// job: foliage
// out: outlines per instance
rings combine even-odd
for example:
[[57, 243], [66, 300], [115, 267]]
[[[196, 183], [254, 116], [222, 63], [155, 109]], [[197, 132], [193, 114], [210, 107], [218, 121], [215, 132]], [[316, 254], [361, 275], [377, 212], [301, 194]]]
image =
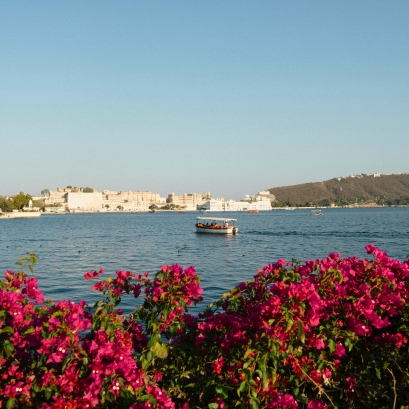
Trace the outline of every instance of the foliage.
[[169, 203], [159, 208], [162, 210], [176, 210], [182, 207], [180, 205], [176, 205], [172, 203]]
[[41, 192], [41, 196], [49, 196], [50, 194], [50, 190], [48, 189], [43, 189]]
[[33, 198], [28, 194], [23, 194], [25, 193], [21, 192], [16, 195], [10, 198], [0, 197], [0, 208], [5, 212], [21, 209], [26, 206], [28, 206], [29, 201]]
[[273, 202], [275, 207], [286, 206], [282, 203], [289, 202], [288, 206], [295, 207], [303, 207], [308, 203], [312, 206], [319, 205], [319, 201], [326, 200], [338, 206], [344, 206], [353, 204], [357, 202], [361, 204], [372, 203], [376, 203], [379, 205], [405, 205], [409, 204], [409, 174], [382, 175], [376, 178], [375, 176], [362, 174], [355, 177], [349, 177], [335, 178], [321, 182], [307, 183], [291, 186], [277, 187], [268, 190], [276, 197], [276, 202]]
[[[43, 294], [37, 289], [37, 278], [25, 275], [24, 268], [32, 270], [37, 257], [31, 253], [19, 260], [19, 272], [7, 271], [0, 284], [0, 397], [3, 407], [76, 408], [94, 407], [103, 408], [277, 408], [398, 408], [408, 405], [409, 381], [408, 327], [409, 323], [409, 259], [403, 262], [389, 258], [384, 252], [369, 244], [367, 251], [374, 259], [343, 258], [332, 252], [326, 259], [291, 263], [280, 260], [259, 270], [253, 280], [238, 285], [196, 317], [188, 314], [188, 306], [202, 301], [199, 278], [193, 267], [165, 266], [150, 279], [148, 273], [137, 275], [127, 271], [116, 271], [116, 277], [95, 282], [93, 289], [101, 292], [101, 299], [90, 309], [83, 300], [76, 304], [70, 301], [44, 302]], [[123, 296], [145, 298], [133, 312], [126, 314], [118, 307]], [[84, 278], [100, 280], [103, 269], [86, 273]]]
[[3, 197], [5, 196], [0, 196], [0, 207], [1, 211], [6, 212], [11, 212], [14, 208], [13, 201], [11, 198]]
[[85, 193], [93, 193], [94, 191], [94, 189], [89, 187], [84, 187], [86, 188], [83, 188], [82, 192]]

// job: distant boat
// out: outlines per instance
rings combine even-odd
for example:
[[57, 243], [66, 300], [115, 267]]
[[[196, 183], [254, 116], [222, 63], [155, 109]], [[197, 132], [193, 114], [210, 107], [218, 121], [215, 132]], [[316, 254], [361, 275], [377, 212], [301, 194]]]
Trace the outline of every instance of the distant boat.
[[253, 210], [248, 210], [248, 213], [259, 213], [259, 210], [255, 209]]
[[311, 213], [312, 216], [323, 216], [323, 214], [321, 210], [313, 210]]
[[138, 212], [135, 211], [130, 213], [135, 214]]
[[150, 209], [148, 213], [156, 213], [156, 210], [152, 209]]
[[180, 214], [185, 214], [187, 212], [183, 211], [179, 211]]

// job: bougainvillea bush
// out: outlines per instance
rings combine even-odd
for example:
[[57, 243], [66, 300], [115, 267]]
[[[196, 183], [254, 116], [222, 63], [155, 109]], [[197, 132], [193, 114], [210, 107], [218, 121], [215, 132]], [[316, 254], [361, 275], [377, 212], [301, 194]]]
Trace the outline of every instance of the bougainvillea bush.
[[[259, 270], [252, 281], [240, 284], [194, 317], [188, 313], [188, 307], [202, 301], [198, 275], [193, 267], [165, 266], [150, 278], [148, 272], [140, 275], [118, 270], [116, 276], [100, 281], [104, 270], [87, 272], [84, 278], [95, 281], [93, 289], [102, 293], [95, 306], [67, 301], [45, 302], [34, 277], [25, 273], [25, 267], [32, 269], [37, 257], [33, 254], [19, 260], [19, 272], [7, 271], [0, 283], [0, 408], [7, 408], [191, 408], [304, 408], [313, 409], [336, 408], [409, 408], [409, 351], [408, 335], [409, 315], [409, 261], [393, 260], [371, 244], [366, 248], [370, 259], [343, 258], [338, 254], [330, 254], [327, 258], [303, 263], [280, 260]], [[119, 308], [122, 297], [144, 297], [132, 313], [126, 314]]]

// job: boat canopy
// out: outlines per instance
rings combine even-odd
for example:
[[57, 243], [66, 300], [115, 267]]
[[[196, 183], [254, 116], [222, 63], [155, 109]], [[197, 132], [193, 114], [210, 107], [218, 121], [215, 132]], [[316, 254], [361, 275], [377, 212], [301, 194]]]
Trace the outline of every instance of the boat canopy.
[[237, 221], [237, 219], [230, 218], [226, 218], [208, 217], [196, 217], [197, 220], [218, 221], [222, 222]]

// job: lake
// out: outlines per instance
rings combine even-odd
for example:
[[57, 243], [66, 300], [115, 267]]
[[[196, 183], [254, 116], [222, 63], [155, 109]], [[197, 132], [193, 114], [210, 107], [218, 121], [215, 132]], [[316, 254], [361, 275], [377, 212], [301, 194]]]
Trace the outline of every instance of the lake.
[[[92, 283], [83, 278], [84, 273], [104, 266], [107, 276], [119, 269], [130, 270], [135, 273], [155, 272], [164, 264], [194, 265], [201, 279], [206, 304], [215, 301], [225, 292], [242, 281], [250, 280], [258, 269], [281, 258], [291, 261], [294, 257], [300, 261], [325, 257], [331, 252], [339, 252], [344, 256], [366, 257], [365, 245], [373, 243], [394, 258], [404, 260], [409, 252], [409, 208], [379, 208], [323, 209], [323, 217], [313, 217], [310, 210], [277, 210], [252, 214], [244, 212], [212, 213], [208, 216], [238, 218], [239, 234], [234, 236], [196, 234], [194, 224], [198, 213], [159, 212], [155, 213], [112, 213], [45, 215], [33, 220], [15, 219], [0, 221], [0, 270], [16, 269], [15, 262], [28, 251], [37, 253], [39, 259], [35, 269], [40, 288], [45, 294], [46, 299], [71, 299], [75, 301], [83, 299], [91, 303], [96, 300], [97, 294], [91, 290]], [[135, 300], [124, 300], [125, 311], [132, 308]]]

